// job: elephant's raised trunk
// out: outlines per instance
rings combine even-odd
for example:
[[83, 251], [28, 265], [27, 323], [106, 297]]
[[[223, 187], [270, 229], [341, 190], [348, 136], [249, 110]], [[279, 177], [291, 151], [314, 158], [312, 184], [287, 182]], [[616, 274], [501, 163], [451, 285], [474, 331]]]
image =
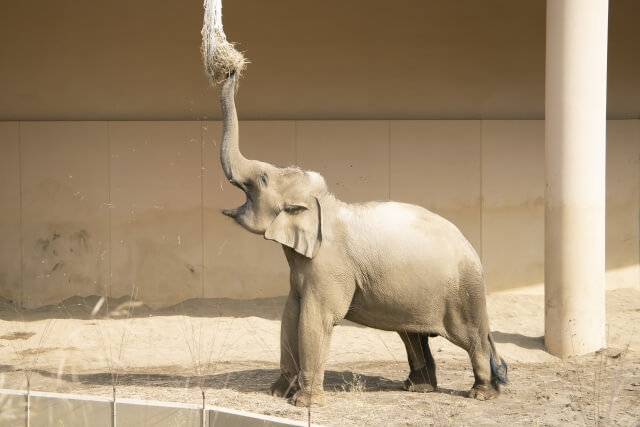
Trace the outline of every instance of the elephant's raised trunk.
[[234, 101], [236, 81], [236, 75], [234, 74], [226, 79], [222, 85], [221, 96], [221, 103], [223, 119], [223, 129], [220, 156], [222, 167], [226, 177], [232, 183], [242, 188], [245, 181], [249, 179], [252, 162], [244, 157], [239, 150], [239, 135], [237, 114]]

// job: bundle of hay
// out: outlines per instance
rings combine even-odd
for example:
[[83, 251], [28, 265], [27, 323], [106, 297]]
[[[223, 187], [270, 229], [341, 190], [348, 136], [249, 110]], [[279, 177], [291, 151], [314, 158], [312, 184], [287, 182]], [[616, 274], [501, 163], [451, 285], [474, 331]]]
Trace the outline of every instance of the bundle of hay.
[[248, 62], [242, 53], [236, 50], [233, 44], [227, 41], [223, 29], [222, 23], [221, 0], [204, 0], [204, 20], [202, 30], [202, 42], [201, 51], [203, 58], [205, 70], [210, 80], [213, 85], [220, 83], [234, 73], [239, 77], [246, 66]]

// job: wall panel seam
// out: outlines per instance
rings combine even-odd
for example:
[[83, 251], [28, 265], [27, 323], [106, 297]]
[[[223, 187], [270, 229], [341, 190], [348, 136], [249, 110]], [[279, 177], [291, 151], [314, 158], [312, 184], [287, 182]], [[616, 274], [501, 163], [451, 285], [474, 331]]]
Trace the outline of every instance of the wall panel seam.
[[18, 123], [18, 166], [19, 188], [19, 235], [20, 257], [20, 280], [19, 304], [21, 308], [24, 303], [24, 258], [23, 215], [23, 173], [22, 150], [22, 123], [20, 120]]
[[294, 120], [294, 165], [298, 166], [298, 120]]
[[[640, 267], [640, 154], [639, 152], [636, 158], [637, 162], [637, 174], [638, 196], [638, 215], [637, 219], [638, 239], [637, 244], [638, 258], [637, 262]], [[636, 278], [637, 282], [636, 281], [637, 285], [640, 285], [640, 268], [638, 268], [638, 274]], [[640, 134], [640, 125], [638, 128]], [[640, 140], [640, 135], [638, 135], [638, 136]]]
[[201, 205], [201, 276], [201, 295], [203, 299], [205, 295], [205, 229], [204, 189], [204, 175], [205, 171], [204, 164], [204, 151], [205, 143], [203, 125], [204, 127], [204, 122], [200, 120], [200, 141], [201, 145], [200, 156], [200, 165]]
[[107, 285], [109, 289], [105, 289], [105, 296], [111, 297], [112, 293], [112, 278], [113, 274], [112, 255], [112, 198], [111, 189], [112, 185], [111, 172], [112, 174], [111, 165], [111, 121], [107, 121], [107, 167], [108, 201], [107, 205], [108, 209], [107, 219], [108, 225], [108, 261], [109, 265]]
[[388, 200], [391, 200], [391, 186], [392, 182], [391, 171], [391, 120], [387, 120], [387, 128], [388, 134], [387, 132], [388, 144], [388, 178]]
[[480, 136], [479, 140], [480, 144], [479, 156], [480, 168], [480, 228], [479, 226], [480, 242], [479, 254], [481, 260], [483, 259], [484, 247], [483, 231], [484, 225], [484, 206], [485, 202], [484, 193], [484, 148], [484, 138], [485, 120], [480, 120]]

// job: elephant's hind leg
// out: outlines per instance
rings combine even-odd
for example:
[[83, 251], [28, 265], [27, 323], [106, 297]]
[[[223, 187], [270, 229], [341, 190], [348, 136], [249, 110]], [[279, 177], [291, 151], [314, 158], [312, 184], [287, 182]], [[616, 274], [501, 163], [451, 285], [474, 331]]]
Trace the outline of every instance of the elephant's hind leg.
[[437, 382], [435, 368], [435, 362], [431, 353], [428, 342], [429, 335], [416, 333], [398, 332], [405, 345], [407, 352], [410, 369], [410, 374], [404, 385], [405, 390], [417, 392], [430, 392], [437, 389]]
[[468, 397], [480, 400], [490, 400], [499, 396], [500, 392], [499, 385], [492, 377], [490, 362], [491, 352], [488, 338], [488, 334], [484, 334], [485, 336], [480, 336], [473, 340], [474, 344], [467, 350], [471, 359], [475, 380], [474, 384], [468, 393]]

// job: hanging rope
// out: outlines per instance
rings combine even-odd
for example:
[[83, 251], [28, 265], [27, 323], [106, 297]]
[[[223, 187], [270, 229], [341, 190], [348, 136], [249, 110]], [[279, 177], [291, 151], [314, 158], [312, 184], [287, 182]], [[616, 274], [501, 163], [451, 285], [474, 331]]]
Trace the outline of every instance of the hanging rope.
[[228, 76], [235, 73], [239, 79], [248, 62], [242, 53], [236, 50], [233, 44], [227, 41], [223, 30], [222, 19], [222, 7], [221, 0], [204, 0], [204, 20], [202, 30], [202, 42], [201, 51], [204, 63], [205, 70], [213, 86], [225, 80]]

